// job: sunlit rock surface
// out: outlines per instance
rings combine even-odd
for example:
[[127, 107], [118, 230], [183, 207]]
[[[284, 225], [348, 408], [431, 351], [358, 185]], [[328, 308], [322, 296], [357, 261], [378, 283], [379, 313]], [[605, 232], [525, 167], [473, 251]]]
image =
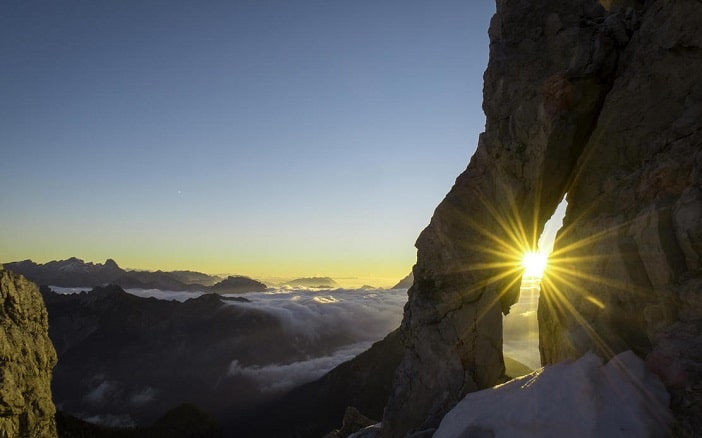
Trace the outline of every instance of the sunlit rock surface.
[[50, 386], [52, 370], [57, 360], [56, 353], [48, 335], [48, 317], [42, 298], [35, 284], [28, 281], [23, 277], [2, 269], [0, 264], [0, 437], [56, 437], [55, 409], [51, 396]]
[[402, 325], [406, 349], [383, 420], [382, 436], [393, 437], [435, 429], [444, 414], [469, 392], [493, 386], [504, 378], [501, 317], [519, 297], [519, 253], [533, 247], [546, 221], [567, 192], [568, 210], [544, 286], [539, 312], [542, 363], [575, 359], [591, 349], [606, 358], [630, 349], [647, 360], [672, 393], [672, 403], [681, 433], [702, 429], [700, 405], [702, 351], [700, 297], [700, 256], [702, 248], [702, 86], [699, 81], [702, 68], [702, 6], [695, 0], [663, 1], [615, 1], [603, 3], [581, 0], [497, 1], [497, 12], [490, 25], [490, 60], [484, 78], [484, 107], [487, 125], [467, 169], [458, 179], [417, 241], [418, 257]]

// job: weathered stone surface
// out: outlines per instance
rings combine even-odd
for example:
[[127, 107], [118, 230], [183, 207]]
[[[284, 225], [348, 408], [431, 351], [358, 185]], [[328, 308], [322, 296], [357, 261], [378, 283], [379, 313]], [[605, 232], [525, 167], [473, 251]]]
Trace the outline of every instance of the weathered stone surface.
[[0, 269], [0, 437], [49, 437], [56, 436], [56, 429], [54, 417], [55, 408], [51, 398], [50, 382], [52, 370], [57, 360], [56, 353], [48, 335], [48, 317], [42, 298], [36, 286], [23, 277], [8, 271]]
[[607, 357], [629, 347], [645, 358], [662, 378], [672, 395], [672, 404], [678, 418], [678, 434], [683, 435], [702, 430], [701, 390], [702, 376], [702, 296], [700, 263], [702, 227], [701, 173], [702, 165], [702, 32], [702, 5], [695, 0], [649, 2], [637, 14], [640, 25], [621, 52], [615, 81], [605, 100], [594, 129], [579, 161], [568, 191], [568, 211], [555, 248], [554, 266], [568, 259], [576, 266], [554, 268], [544, 284], [540, 306], [540, 337], [543, 363], [550, 363], [577, 356], [591, 349]]
[[483, 107], [487, 117], [486, 129], [466, 171], [458, 179], [417, 241], [418, 257], [402, 325], [406, 349], [383, 420], [382, 436], [392, 437], [431, 432], [446, 411], [470, 391], [492, 386], [503, 378], [501, 315], [518, 299], [519, 255], [533, 245], [560, 200], [567, 192], [568, 208], [548, 277], [544, 281], [539, 313], [542, 363], [576, 358], [591, 350], [608, 358], [629, 348], [659, 368], [671, 392], [681, 431], [702, 429], [690, 410], [698, 409], [702, 371], [700, 355], [700, 289], [702, 246], [702, 29], [702, 4], [697, 0], [609, 1], [566, 0], [515, 1], [497, 0], [497, 12], [490, 23], [490, 60], [485, 76]]

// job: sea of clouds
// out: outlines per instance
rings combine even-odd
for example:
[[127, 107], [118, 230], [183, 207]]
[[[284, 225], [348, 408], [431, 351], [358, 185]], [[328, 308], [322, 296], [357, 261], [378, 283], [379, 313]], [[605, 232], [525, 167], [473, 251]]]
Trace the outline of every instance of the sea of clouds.
[[303, 383], [317, 379], [338, 365], [360, 354], [400, 325], [403, 307], [407, 299], [406, 290], [349, 290], [345, 289], [321, 290], [296, 289], [292, 290], [282, 290], [244, 294], [250, 302], [244, 303], [229, 301], [228, 305], [259, 309], [275, 316], [281, 323], [288, 334], [311, 344], [331, 333], [335, 333], [349, 340], [328, 354], [290, 363], [271, 363], [244, 367], [236, 360], [232, 361], [229, 371], [230, 376], [243, 376], [256, 380], [262, 391], [269, 392], [283, 391]]
[[[283, 391], [320, 377], [338, 365], [361, 353], [400, 325], [404, 306], [407, 300], [407, 289], [299, 289], [281, 288], [272, 290], [235, 295], [229, 294], [223, 297], [243, 296], [250, 302], [222, 301], [228, 305], [255, 308], [275, 316], [285, 328], [287, 333], [312, 344], [331, 333], [339, 334], [346, 342], [327, 354], [307, 358], [301, 361], [290, 363], [277, 362], [244, 366], [236, 360], [231, 361], [229, 376], [244, 376], [256, 381], [263, 392]], [[538, 299], [538, 289], [524, 288], [519, 302], [512, 306], [511, 313], [504, 318], [504, 353], [532, 368], [538, 368], [540, 364], [538, 348], [538, 328], [536, 320], [536, 307]], [[201, 296], [201, 292], [170, 291], [153, 289], [126, 289], [128, 293], [144, 298], [183, 301]], [[87, 289], [51, 287], [56, 293], [78, 293]]]
[[[331, 346], [331, 350], [320, 356], [311, 354], [303, 360], [291, 363], [275, 362], [243, 366], [236, 360], [232, 361], [228, 371], [228, 376], [243, 376], [256, 381], [262, 392], [280, 392], [320, 377], [338, 365], [353, 358], [398, 327], [402, 319], [403, 307], [407, 299], [407, 289], [297, 289], [283, 288], [258, 292], [251, 292], [243, 294], [225, 294], [222, 302], [226, 305], [257, 309], [272, 315], [279, 320], [287, 335], [296, 340], [299, 345], [310, 345], [310, 352], [317, 350], [314, 346], [318, 341], [328, 340], [332, 334], [342, 342]], [[183, 302], [201, 296], [203, 292], [188, 292], [151, 289], [125, 289], [127, 293], [140, 297]], [[51, 286], [55, 293], [69, 294], [84, 292], [86, 288], [64, 288]], [[226, 297], [245, 297], [249, 302], [229, 301]]]

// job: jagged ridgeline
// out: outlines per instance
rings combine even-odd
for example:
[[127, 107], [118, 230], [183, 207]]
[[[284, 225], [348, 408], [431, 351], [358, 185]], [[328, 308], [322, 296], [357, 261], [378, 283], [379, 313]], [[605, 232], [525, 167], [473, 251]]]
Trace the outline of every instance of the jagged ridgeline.
[[42, 264], [27, 260], [5, 264], [6, 269], [22, 274], [39, 285], [69, 287], [84, 287], [88, 289], [108, 284], [116, 284], [123, 288], [156, 289], [174, 291], [195, 291], [219, 293], [242, 293], [254, 291], [262, 291], [266, 289], [266, 285], [260, 282], [244, 276], [229, 276], [225, 278], [192, 271], [150, 271], [128, 270], [122, 269], [113, 259], [108, 259], [103, 264], [84, 261], [75, 257], [64, 260], [53, 261]]

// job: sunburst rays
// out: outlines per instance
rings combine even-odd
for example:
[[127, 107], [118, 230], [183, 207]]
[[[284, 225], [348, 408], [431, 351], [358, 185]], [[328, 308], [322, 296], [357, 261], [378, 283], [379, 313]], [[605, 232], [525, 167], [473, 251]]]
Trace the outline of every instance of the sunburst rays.
[[[598, 243], [614, 238], [626, 224], [620, 224], [581, 239], [576, 238], [577, 221], [571, 221], [558, 233], [552, 254], [548, 255], [545, 248], [540, 249], [537, 243], [543, 229], [542, 219], [553, 212], [539, 211], [542, 202], [538, 192], [529, 196], [522, 195], [519, 202], [510, 190], [500, 186], [499, 202], [489, 201], [496, 198], [496, 193], [484, 197], [477, 190], [472, 193], [479, 202], [478, 208], [483, 213], [474, 216], [468, 211], [461, 211], [460, 216], [465, 232], [475, 233], [475, 238], [467, 240], [465, 251], [474, 253], [471, 262], [462, 268], [466, 271], [475, 273], [478, 280], [464, 290], [464, 294], [473, 294], [481, 289], [494, 288], [496, 292], [489, 294], [491, 301], [486, 303], [478, 316], [479, 320], [497, 304], [501, 302], [503, 311], [508, 311], [510, 305], [518, 300], [520, 284], [526, 280], [526, 287], [540, 285], [542, 306], [563, 326], [577, 326], [604, 357], [612, 357], [616, 352], [616, 348], [608, 343], [593, 322], [597, 313], [607, 309], [608, 303], [595, 289], [624, 289], [631, 290], [632, 286], [619, 280], [598, 275], [592, 267], [609, 256], [595, 252]], [[582, 303], [587, 302], [590, 308]]]

